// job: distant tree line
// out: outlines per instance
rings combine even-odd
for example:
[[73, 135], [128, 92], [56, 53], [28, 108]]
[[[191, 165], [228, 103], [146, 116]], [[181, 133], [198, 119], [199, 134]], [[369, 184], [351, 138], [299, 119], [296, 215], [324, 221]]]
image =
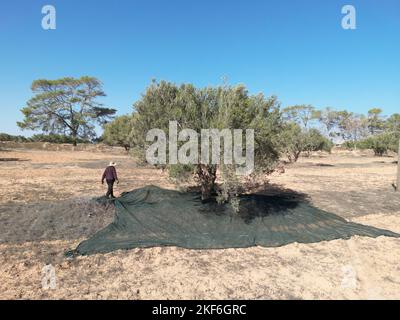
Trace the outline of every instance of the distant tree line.
[[336, 110], [329, 108], [318, 110], [312, 106], [306, 105], [284, 108], [283, 113], [285, 118], [300, 125], [306, 130], [311, 125], [318, 129], [333, 142], [339, 142], [349, 149], [372, 149], [378, 157], [387, 153], [389, 150], [397, 152], [400, 136], [400, 114], [396, 113], [389, 116], [384, 116], [383, 111], [379, 108], [371, 108], [366, 115], [350, 112], [346, 110]]
[[[34, 95], [21, 110], [24, 116], [23, 121], [17, 123], [21, 129], [39, 130], [43, 133], [29, 138], [8, 136], [2, 133], [1, 140], [24, 141], [35, 141], [59, 143], [66, 143], [103, 142], [110, 145], [122, 146], [127, 150], [131, 149], [135, 141], [134, 134], [135, 117], [139, 116], [142, 111], [136, 108], [132, 114], [115, 117], [116, 109], [103, 106], [97, 99], [105, 96], [101, 82], [94, 77], [84, 76], [80, 78], [67, 77], [56, 80], [47, 80], [43, 79], [34, 81], [31, 88]], [[381, 108], [371, 108], [366, 115], [330, 108], [318, 109], [311, 105], [295, 105], [281, 109], [279, 104], [277, 109], [280, 115], [280, 122], [274, 140], [278, 141], [276, 152], [286, 155], [290, 162], [295, 162], [302, 153], [307, 155], [311, 152], [320, 150], [329, 151], [335, 143], [342, 143], [345, 147], [353, 149], [372, 149], [378, 156], [386, 154], [389, 150], [397, 152], [400, 135], [400, 114], [396, 113], [388, 117], [383, 116]], [[168, 116], [164, 111], [165, 106], [161, 102], [156, 106], [164, 112], [160, 115], [158, 110], [153, 110], [149, 117], [159, 118], [156, 123]], [[96, 134], [96, 124], [105, 130], [99, 138]], [[162, 99], [160, 91], [156, 91], [151, 99]], [[214, 89], [221, 90], [221, 86]], [[164, 85], [169, 82], [160, 82]]]
[[[21, 110], [24, 116], [23, 121], [17, 123], [21, 129], [39, 130], [43, 133], [27, 138], [19, 136], [0, 135], [1, 140], [71, 143], [102, 141], [108, 145], [121, 146], [143, 160], [148, 143], [145, 138], [148, 131], [155, 128], [168, 131], [169, 121], [176, 121], [180, 129], [188, 128], [200, 133], [201, 129], [254, 129], [255, 137], [254, 161], [256, 170], [252, 173], [249, 181], [254, 181], [258, 176], [267, 175], [274, 171], [281, 156], [286, 156], [289, 162], [296, 162], [302, 154], [307, 155], [318, 150], [330, 152], [335, 143], [343, 143], [347, 148], [373, 149], [376, 155], [383, 155], [389, 150], [396, 151], [400, 134], [400, 114], [394, 114], [389, 117], [384, 117], [380, 108], [372, 108], [366, 116], [343, 110], [336, 110], [332, 108], [318, 109], [311, 105], [294, 105], [282, 109], [276, 96], [266, 97], [261, 94], [253, 95], [249, 93], [245, 86], [231, 86], [227, 84], [213, 87], [199, 88], [191, 84], [178, 85], [165, 81], [152, 81], [138, 101], [134, 103], [132, 114], [115, 117], [116, 110], [102, 105], [97, 99], [105, 96], [101, 83], [97, 78], [84, 76], [80, 78], [64, 78], [56, 80], [37, 80], [32, 83], [32, 91], [34, 95]], [[171, 176], [180, 181], [183, 177], [192, 176], [201, 188], [203, 201], [209, 198], [216, 193], [219, 200], [234, 203], [242, 182], [232, 172], [236, 165], [174, 164], [164, 166]], [[96, 124], [104, 129], [101, 137], [96, 136]], [[218, 171], [222, 181], [222, 188], [215, 185]]]
[[[74, 144], [75, 139], [71, 137], [59, 134], [37, 134], [30, 136], [32, 137], [27, 137], [19, 135], [12, 135], [4, 133], [0, 133], [0, 141], [7, 141], [23, 143], [32, 142], [43, 142], [63, 144]], [[91, 141], [78, 138], [77, 137], [76, 142], [79, 143], [91, 143]]]
[[[307, 155], [315, 151], [330, 151], [336, 143], [350, 149], [372, 149], [377, 156], [381, 156], [390, 151], [397, 152], [400, 136], [400, 114], [395, 113], [390, 116], [383, 116], [383, 111], [378, 108], [371, 108], [366, 115], [356, 113], [345, 110], [336, 110], [330, 107], [318, 109], [311, 105], [295, 105], [280, 109], [280, 124], [275, 139], [277, 143], [277, 150], [281, 155], [285, 155], [290, 162], [296, 162], [301, 154]], [[124, 146], [128, 151], [133, 145], [132, 135], [135, 118], [139, 115], [136, 109], [132, 114], [119, 117], [104, 126], [103, 140], [106, 144]], [[151, 113], [148, 117], [163, 117], [163, 114]]]

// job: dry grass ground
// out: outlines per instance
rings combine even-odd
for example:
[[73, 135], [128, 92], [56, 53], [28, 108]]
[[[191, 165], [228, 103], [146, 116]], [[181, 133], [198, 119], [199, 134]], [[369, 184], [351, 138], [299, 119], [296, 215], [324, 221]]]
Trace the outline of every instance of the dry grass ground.
[[[62, 254], [113, 220], [112, 209], [99, 208], [89, 202], [89, 198], [103, 194], [105, 187], [99, 183], [104, 166], [111, 160], [117, 161], [121, 182], [117, 188], [117, 193], [152, 184], [167, 188], [174, 188], [161, 170], [140, 167], [121, 150], [104, 152], [88, 151], [54, 151], [10, 149], [0, 151], [0, 173], [2, 180], [0, 187], [0, 299], [7, 299], [201, 299], [236, 299], [354, 299], [400, 299], [400, 239], [381, 237], [374, 239], [361, 237], [310, 244], [292, 244], [278, 248], [259, 248], [212, 250], [190, 250], [172, 247], [140, 249], [102, 254], [68, 260]], [[301, 159], [297, 164], [288, 166], [284, 174], [273, 174], [271, 184], [307, 194], [314, 205], [357, 222], [400, 232], [400, 195], [393, 192], [391, 185], [394, 179], [396, 167], [394, 157], [376, 158], [370, 155], [336, 151], [333, 155], [323, 154]], [[51, 263], [56, 269], [57, 285], [55, 290], [42, 290], [42, 267]]]

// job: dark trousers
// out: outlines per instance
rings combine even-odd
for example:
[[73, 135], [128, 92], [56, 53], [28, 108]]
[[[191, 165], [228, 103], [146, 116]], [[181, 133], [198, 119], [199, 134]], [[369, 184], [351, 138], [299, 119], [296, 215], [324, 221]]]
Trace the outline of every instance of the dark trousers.
[[113, 197], [114, 199], [113, 188], [113, 187], [115, 180], [106, 180], [108, 187], [108, 189], [106, 195], [107, 199], [110, 195], [112, 199]]

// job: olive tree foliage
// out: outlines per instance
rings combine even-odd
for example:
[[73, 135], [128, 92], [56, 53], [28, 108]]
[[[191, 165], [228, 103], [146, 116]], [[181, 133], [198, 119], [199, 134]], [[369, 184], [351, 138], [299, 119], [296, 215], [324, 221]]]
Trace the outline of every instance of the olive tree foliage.
[[296, 123], [290, 122], [284, 125], [284, 130], [280, 133], [280, 138], [282, 142], [281, 145], [281, 152], [287, 156], [289, 162], [296, 162], [298, 159], [301, 153], [304, 149], [304, 143], [303, 139], [302, 134], [303, 133], [301, 127]]
[[104, 125], [104, 131], [102, 137], [103, 143], [113, 146], [119, 146], [124, 147], [126, 151], [130, 151], [130, 136], [133, 126], [133, 115], [124, 115], [117, 117], [112, 121]]
[[281, 147], [282, 153], [286, 155], [290, 163], [291, 162], [296, 162], [299, 158], [302, 153], [306, 153], [308, 156], [311, 152], [318, 151], [325, 151], [330, 152], [334, 144], [327, 138], [320, 133], [316, 128], [312, 128], [308, 130], [302, 129], [297, 123], [291, 122], [285, 123], [284, 130], [280, 133]]
[[281, 149], [281, 153], [285, 155], [288, 158], [289, 162], [296, 162], [302, 153], [309, 154], [314, 151], [330, 151], [333, 145], [331, 141], [322, 135], [319, 130], [310, 126], [313, 126], [317, 119], [326, 126], [327, 133], [328, 132], [333, 129], [336, 123], [330, 109], [322, 111], [318, 110], [312, 105], [296, 105], [287, 107], [282, 110], [283, 116], [285, 123], [282, 130], [279, 135]]
[[31, 88], [34, 95], [21, 110], [24, 116], [23, 122], [16, 122], [21, 129], [40, 130], [47, 134], [63, 134], [72, 138], [74, 145], [76, 145], [79, 138], [87, 140], [95, 138], [95, 124], [103, 125], [109, 121], [117, 110], [104, 107], [97, 99], [105, 96], [101, 83], [97, 78], [85, 76], [77, 79], [68, 77], [56, 80], [37, 80], [33, 82]]
[[[146, 141], [146, 134], [149, 130], [157, 128], [162, 130], [168, 135], [169, 121], [178, 121], [178, 130], [189, 129], [196, 131], [199, 136], [202, 129], [244, 129], [254, 129], [254, 151], [255, 169], [252, 176], [269, 173], [273, 170], [279, 157], [277, 135], [281, 127], [281, 117], [276, 97], [267, 98], [262, 95], [250, 95], [244, 86], [221, 86], [215, 87], [197, 88], [190, 84], [177, 85], [166, 81], [157, 82], [153, 81], [139, 100], [134, 105], [134, 116], [131, 142], [135, 154], [144, 159], [146, 149], [152, 142]], [[179, 180], [186, 174], [191, 175], [201, 188], [202, 199], [207, 200], [217, 193], [225, 201], [229, 201], [239, 193], [240, 179], [233, 173], [237, 165], [211, 164], [194, 163], [196, 164], [168, 164], [164, 167]], [[222, 188], [216, 187], [217, 171], [221, 175]], [[225, 149], [221, 142], [221, 150]], [[245, 149], [246, 143], [242, 143]], [[167, 148], [167, 160], [169, 151]]]

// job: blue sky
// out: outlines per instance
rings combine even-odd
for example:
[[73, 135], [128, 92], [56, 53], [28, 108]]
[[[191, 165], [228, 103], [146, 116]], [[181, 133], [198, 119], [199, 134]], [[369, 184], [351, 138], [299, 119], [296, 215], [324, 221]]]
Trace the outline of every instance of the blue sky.
[[[0, 131], [15, 134], [31, 134], [17, 129], [16, 121], [22, 120], [20, 110], [31, 96], [30, 87], [33, 80], [41, 78], [55, 79], [60, 77], [88, 75], [98, 77], [103, 83], [107, 97], [102, 100], [106, 105], [118, 109], [118, 115], [131, 112], [133, 102], [138, 99], [152, 78], [169, 80], [177, 83], [190, 82], [200, 86], [221, 84], [223, 75], [227, 77], [230, 84], [244, 83], [252, 93], [263, 92], [267, 95], [276, 94], [284, 106], [295, 104], [312, 104], [317, 107], [345, 108], [358, 113], [366, 113], [370, 107], [381, 107], [386, 114], [400, 112], [400, 0], [362, 0], [358, 1], [314, 0], [245, 0], [152, 0], [148, 1], [126, 0], [83, 0], [44, 1], [28, 0], [0, 0]], [[355, 5], [357, 15], [357, 30], [344, 30], [341, 26], [341, 7], [347, 4]], [[57, 29], [45, 31], [41, 27], [42, 7], [47, 4], [54, 5], [57, 11]]]

